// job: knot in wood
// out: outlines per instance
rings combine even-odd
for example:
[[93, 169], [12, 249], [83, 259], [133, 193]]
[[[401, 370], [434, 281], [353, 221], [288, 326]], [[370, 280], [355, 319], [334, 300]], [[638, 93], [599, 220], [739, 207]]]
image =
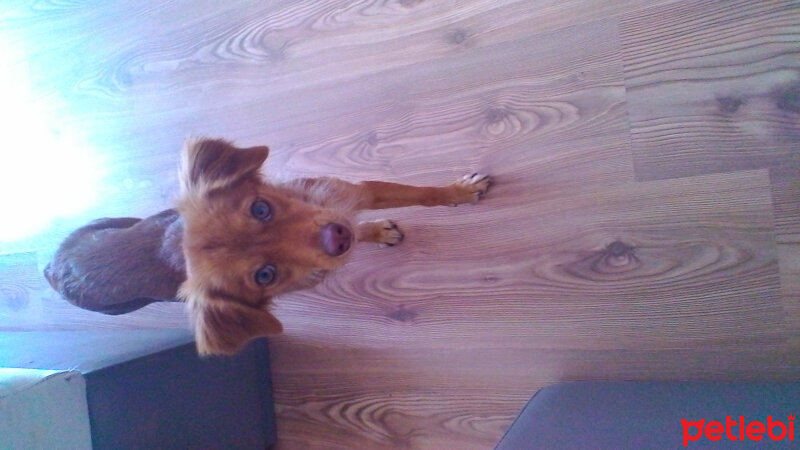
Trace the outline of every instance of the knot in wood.
[[618, 257], [626, 254], [632, 251], [634, 249], [621, 241], [614, 241], [606, 247], [606, 251], [612, 256]]
[[404, 7], [409, 9], [414, 7], [424, 2], [422, 1], [424, 0], [399, 0], [399, 4]]
[[508, 115], [508, 114], [504, 109], [500, 108], [490, 108], [486, 114], [486, 118], [488, 123], [492, 124], [504, 121]]
[[634, 247], [628, 245], [621, 241], [617, 240], [609, 244], [605, 249], [602, 261], [605, 265], [613, 267], [620, 267], [627, 266], [638, 261], [637, 260], [634, 251]]
[[395, 311], [390, 312], [387, 316], [390, 319], [395, 321], [404, 323], [413, 321], [419, 314], [412, 309], [408, 309], [403, 305], [401, 303]]
[[741, 99], [733, 97], [721, 97], [717, 99], [719, 106], [720, 111], [726, 114], [732, 114], [738, 111], [739, 107], [744, 103]]
[[779, 109], [796, 113], [800, 113], [800, 83], [794, 84], [780, 91], [778, 96], [777, 105]]
[[468, 38], [468, 34], [463, 30], [458, 29], [453, 31], [449, 32], [447, 36], [447, 41], [454, 45], [460, 45], [464, 43]]
[[366, 141], [370, 146], [374, 147], [378, 145], [380, 141], [378, 135], [377, 131], [372, 131], [368, 133], [366, 137]]

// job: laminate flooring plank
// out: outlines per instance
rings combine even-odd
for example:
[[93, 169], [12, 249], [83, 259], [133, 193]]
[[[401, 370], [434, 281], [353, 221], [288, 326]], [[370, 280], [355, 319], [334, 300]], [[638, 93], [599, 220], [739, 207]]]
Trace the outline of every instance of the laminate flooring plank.
[[794, 0], [772, 1], [716, 1], [705, 0], [679, 2], [621, 15], [620, 26], [636, 175], [641, 180], [682, 177], [708, 173], [775, 167], [798, 162], [800, 138], [800, 4]]
[[800, 166], [786, 165], [769, 170], [773, 187], [773, 196], [772, 201], [775, 217], [775, 229], [777, 237], [779, 243], [790, 243], [800, 241]]
[[589, 186], [585, 191], [569, 190], [542, 200], [534, 190], [499, 185], [481, 204], [437, 212], [434, 222], [425, 210], [409, 210], [408, 214], [389, 216], [408, 232], [403, 246], [389, 249], [362, 248], [346, 266], [315, 290], [289, 295], [276, 301], [276, 312], [284, 321], [286, 334], [321, 341], [334, 340], [340, 344], [389, 348], [399, 345], [456, 348], [495, 346], [572, 349], [679, 348], [740, 342], [783, 342], [786, 338], [770, 203], [770, 184], [766, 170], [699, 177], [685, 180]]
[[[86, 47], [90, 51], [79, 54], [82, 60], [68, 59], [51, 80], [73, 83], [78, 80], [79, 91], [112, 97], [122, 97], [134, 91], [157, 96], [166, 83], [174, 89], [179, 81], [191, 81], [183, 88], [191, 90], [194, 79], [216, 80], [219, 85], [238, 80], [259, 85], [266, 79], [271, 80], [270, 90], [279, 91], [285, 86], [313, 85], [319, 83], [337, 84], [355, 74], [375, 74], [386, 70], [466, 52], [479, 48], [587, 23], [653, 5], [653, 1], [635, 0], [601, 3], [584, 0], [495, 1], [485, 0], [429, 2], [419, 1], [357, 1], [316, 0], [296, 2], [261, 2], [244, 5], [222, 5], [213, 1], [145, 1], [125, 4], [111, 3], [96, 5], [75, 3], [41, 2], [37, 6], [20, 5], [3, 15], [3, 25], [14, 32], [14, 37], [31, 39], [53, 34]], [[62, 39], [36, 41], [36, 50], [64, 50]], [[79, 63], [90, 63], [82, 70], [76, 70]], [[89, 39], [100, 35], [104, 40]]]
[[800, 167], [788, 165], [770, 170], [772, 185], [772, 199], [775, 217], [776, 240], [777, 244], [783, 299], [787, 314], [787, 320], [791, 325], [794, 334], [793, 338], [800, 343]]
[[797, 376], [798, 354], [768, 346], [728, 347], [699, 347], [683, 350], [567, 351], [512, 348], [430, 349], [422, 350], [400, 345], [393, 349], [343, 348], [333, 345], [313, 345], [283, 335], [278, 340], [282, 345], [274, 346], [272, 353], [275, 374], [286, 381], [274, 392], [279, 406], [279, 435], [288, 437], [281, 442], [285, 448], [407, 448], [492, 448], [534, 391], [557, 380], [698, 380], [715, 381], [751, 379], [792, 380]]

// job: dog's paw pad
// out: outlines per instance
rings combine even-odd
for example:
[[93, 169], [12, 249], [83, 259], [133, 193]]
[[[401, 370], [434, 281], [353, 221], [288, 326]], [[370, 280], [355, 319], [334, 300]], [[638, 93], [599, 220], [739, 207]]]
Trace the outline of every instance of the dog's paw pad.
[[461, 201], [454, 202], [453, 206], [456, 206], [461, 203], [474, 203], [481, 199], [488, 191], [493, 181], [491, 176], [478, 173], [472, 173], [463, 177], [454, 184], [456, 185], [463, 197], [457, 199]]
[[404, 235], [395, 222], [390, 220], [379, 221], [380, 227], [380, 231], [378, 241], [381, 246], [391, 247], [396, 245], [403, 241]]

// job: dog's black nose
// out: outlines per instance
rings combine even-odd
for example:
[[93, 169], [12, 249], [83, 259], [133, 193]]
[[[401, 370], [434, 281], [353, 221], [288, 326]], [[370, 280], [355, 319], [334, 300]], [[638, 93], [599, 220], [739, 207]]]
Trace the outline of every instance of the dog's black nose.
[[329, 223], [322, 228], [321, 233], [321, 239], [323, 251], [330, 256], [336, 257], [345, 254], [351, 247], [353, 239], [352, 233], [347, 226], [337, 223]]

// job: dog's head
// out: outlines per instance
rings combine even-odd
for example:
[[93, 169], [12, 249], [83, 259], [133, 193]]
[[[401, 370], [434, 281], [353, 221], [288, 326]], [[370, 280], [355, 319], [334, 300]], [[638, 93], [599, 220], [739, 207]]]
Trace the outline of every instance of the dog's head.
[[348, 219], [339, 213], [310, 204], [286, 189], [267, 183], [259, 172], [270, 151], [267, 147], [238, 148], [223, 140], [195, 139], [187, 142], [183, 152], [181, 173], [182, 193], [178, 206], [184, 225], [182, 246], [186, 263], [187, 277], [178, 295], [189, 303], [194, 323], [198, 351], [202, 354], [230, 354], [236, 352], [251, 338], [282, 332], [282, 325], [268, 310], [272, 297], [283, 293], [312, 286], [320, 281], [326, 272], [342, 265], [353, 241], [352, 227]]

